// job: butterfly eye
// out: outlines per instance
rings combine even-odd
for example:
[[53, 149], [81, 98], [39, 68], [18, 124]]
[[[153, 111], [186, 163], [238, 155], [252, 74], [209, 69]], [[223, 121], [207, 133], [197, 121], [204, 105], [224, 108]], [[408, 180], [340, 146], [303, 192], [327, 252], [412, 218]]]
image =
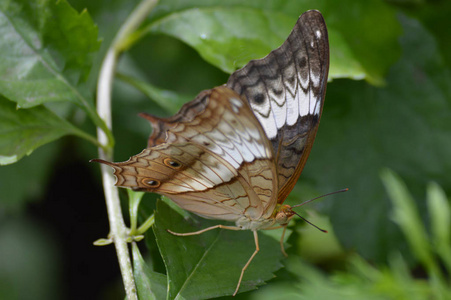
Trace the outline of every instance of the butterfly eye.
[[158, 181], [150, 179], [143, 179], [142, 182], [145, 186], [152, 188], [156, 188], [160, 186], [161, 183]]
[[181, 167], [181, 164], [169, 158], [167, 158], [164, 160], [164, 164], [169, 167], [177, 169]]

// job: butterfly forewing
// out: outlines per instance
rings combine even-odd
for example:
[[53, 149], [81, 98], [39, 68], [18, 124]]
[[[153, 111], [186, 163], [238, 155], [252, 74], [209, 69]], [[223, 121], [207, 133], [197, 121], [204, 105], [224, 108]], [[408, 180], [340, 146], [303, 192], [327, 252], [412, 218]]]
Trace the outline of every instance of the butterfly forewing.
[[246, 66], [232, 74], [226, 84], [248, 100], [256, 116], [272, 144], [274, 150], [278, 176], [278, 202], [282, 203], [289, 194], [301, 173], [311, 149], [318, 127], [323, 106], [326, 88], [329, 64], [329, 51], [327, 29], [322, 15], [316, 11], [309, 11], [300, 17], [288, 38], [281, 47], [273, 51], [263, 59], [251, 61]]

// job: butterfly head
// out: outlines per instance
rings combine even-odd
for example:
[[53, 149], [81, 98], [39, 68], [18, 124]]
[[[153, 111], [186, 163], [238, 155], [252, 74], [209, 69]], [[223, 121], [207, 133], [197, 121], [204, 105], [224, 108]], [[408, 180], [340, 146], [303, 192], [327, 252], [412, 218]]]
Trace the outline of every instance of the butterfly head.
[[327, 231], [320, 228], [303, 217], [294, 211], [293, 211], [291, 206], [289, 205], [281, 205], [279, 204], [276, 208], [274, 212], [274, 218], [276, 222], [282, 226], [286, 226], [294, 215], [296, 215], [309, 224], [321, 231], [327, 233]]
[[287, 225], [291, 219], [295, 214], [294, 210], [293, 212], [291, 206], [287, 205], [281, 205], [279, 204], [276, 208], [274, 212], [275, 213], [274, 217], [277, 223], [283, 226]]

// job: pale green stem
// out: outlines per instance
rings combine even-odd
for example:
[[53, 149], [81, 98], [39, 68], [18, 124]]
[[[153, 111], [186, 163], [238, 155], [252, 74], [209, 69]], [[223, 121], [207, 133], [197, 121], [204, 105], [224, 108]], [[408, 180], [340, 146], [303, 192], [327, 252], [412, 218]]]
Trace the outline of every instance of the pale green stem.
[[152, 227], [155, 222], [155, 218], [153, 213], [137, 230], [138, 235], [139, 234], [143, 234], [151, 227]]
[[139, 205], [144, 194], [143, 192], [134, 192], [130, 190], [127, 190], [128, 194], [129, 204], [130, 226], [130, 236], [136, 235], [139, 234], [135, 231], [137, 230], [138, 212]]
[[[138, 27], [156, 4], [158, 0], [143, 0], [132, 13], [120, 29], [106, 55], [102, 64], [98, 81], [97, 92], [97, 112], [110, 131], [112, 130], [111, 109], [111, 96], [114, 76], [117, 60], [121, 51], [123, 50], [128, 38]], [[128, 229], [125, 225], [122, 214], [118, 192], [117, 188], [114, 186], [115, 180], [110, 168], [104, 165], [101, 165], [102, 176], [110, 227], [110, 238], [114, 241], [127, 298], [131, 300], [138, 299], [133, 275], [133, 271], [127, 244], [128, 233]], [[108, 139], [108, 135], [100, 128], [97, 129], [98, 140], [101, 145], [112, 145], [112, 142]], [[106, 160], [112, 161], [112, 148], [107, 149], [99, 148], [99, 158]]]

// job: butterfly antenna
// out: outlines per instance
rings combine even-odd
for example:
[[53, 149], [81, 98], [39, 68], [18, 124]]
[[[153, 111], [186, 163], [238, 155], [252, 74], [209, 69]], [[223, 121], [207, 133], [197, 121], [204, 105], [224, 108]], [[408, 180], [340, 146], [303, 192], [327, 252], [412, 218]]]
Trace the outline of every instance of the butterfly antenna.
[[[331, 195], [339, 193], [348, 191], [350, 189], [346, 188], [344, 189], [343, 189], [326, 194], [322, 195], [306, 201], [300, 204], [298, 204], [290, 207], [292, 208], [301, 206], [318, 199], [321, 198]], [[291, 211], [299, 217], [304, 221], [322, 232], [326, 233], [329, 232], [325, 230], [320, 228], [303, 217], [297, 213], [293, 211]]]
[[290, 207], [293, 207], [291, 208], [298, 207], [299, 207], [311, 202], [318, 199], [335, 194], [348, 191], [349, 189], [347, 188], [345, 188], [343, 189], [329, 193], [322, 195], [306, 201], [300, 204], [298, 204]]
[[303, 217], [297, 213], [293, 211], [293, 213], [297, 215], [299, 217], [304, 221], [314, 227], [322, 232], [327, 233], [329, 232], [325, 230], [320, 228]]

